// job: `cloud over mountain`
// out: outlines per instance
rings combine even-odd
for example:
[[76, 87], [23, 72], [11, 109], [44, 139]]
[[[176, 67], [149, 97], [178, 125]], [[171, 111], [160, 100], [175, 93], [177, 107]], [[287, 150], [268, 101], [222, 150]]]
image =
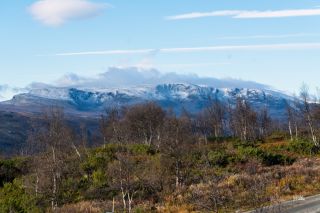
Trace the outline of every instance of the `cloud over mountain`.
[[13, 88], [7, 85], [0, 85], [0, 101], [4, 101], [9, 100], [15, 95], [23, 92], [27, 90], [23, 89], [17, 88]]
[[250, 81], [246, 81], [234, 79], [220, 79], [209, 77], [200, 77], [195, 74], [180, 74], [172, 72], [173, 73], [162, 73], [155, 69], [144, 69], [136, 67], [110, 67], [107, 71], [98, 75], [94, 77], [90, 78], [83, 77], [75, 74], [69, 74], [61, 78], [55, 82], [56, 86], [71, 87], [101, 88], [106, 88], [129, 87], [145, 85], [153, 85], [169, 83], [184, 83], [200, 85], [204, 85], [211, 86], [217, 88], [253, 88], [258, 89], [267, 88], [269, 86]]

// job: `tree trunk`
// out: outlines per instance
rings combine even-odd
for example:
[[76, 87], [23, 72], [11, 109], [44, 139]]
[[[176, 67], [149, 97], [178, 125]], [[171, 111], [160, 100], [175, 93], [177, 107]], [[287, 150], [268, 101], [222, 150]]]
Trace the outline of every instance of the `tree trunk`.
[[122, 180], [121, 183], [121, 192], [122, 194], [123, 208], [126, 213], [127, 206], [126, 205], [126, 193], [125, 193], [123, 188], [122, 185]]
[[52, 152], [53, 164], [52, 173], [53, 177], [51, 178], [53, 178], [52, 182], [53, 180], [52, 196], [52, 203], [51, 201], [52, 206], [52, 210], [56, 210], [55, 209], [57, 206], [56, 194], [57, 192], [57, 181], [56, 177], [57, 178], [56, 170], [55, 166], [56, 168], [56, 156], [55, 149], [56, 148], [52, 147]]
[[121, 178], [122, 174], [122, 169], [121, 164], [119, 161], [120, 166], [119, 164], [120, 176], [121, 180], [120, 181], [121, 195], [122, 193], [123, 207], [123, 208], [126, 213], [126, 207], [127, 209], [126, 202], [126, 198], [127, 192], [124, 191], [122, 177]]
[[205, 145], [209, 144], [208, 143], [208, 138], [206, 134], [204, 136]]
[[291, 141], [293, 141], [293, 136], [292, 131], [291, 122], [290, 120], [288, 124], [289, 130]]
[[55, 210], [57, 206], [56, 196], [57, 190], [57, 184], [56, 175], [54, 172], [53, 179], [53, 190], [52, 205], [52, 209]]
[[245, 124], [243, 131], [243, 141], [247, 141], [247, 128]]
[[81, 155], [79, 151], [75, 145], [76, 144], [72, 143], [72, 147], [74, 148], [77, 155], [78, 155], [79, 159], [81, 159]]
[[131, 213], [132, 209], [133, 196], [135, 196], [133, 194], [135, 193], [132, 193], [131, 197], [129, 193], [128, 194], [128, 212]]
[[179, 163], [177, 160], [176, 165], [176, 189], [180, 188], [180, 174]]
[[314, 131], [311, 118], [309, 114], [307, 119], [310, 130], [313, 142], [315, 145], [316, 146], [318, 146], [318, 143], [317, 138]]
[[39, 182], [39, 178], [38, 171], [36, 177], [36, 182], [35, 189], [36, 197], [38, 197], [38, 192]]
[[113, 196], [112, 209], [112, 213], [116, 212], [115, 211], [115, 200]]

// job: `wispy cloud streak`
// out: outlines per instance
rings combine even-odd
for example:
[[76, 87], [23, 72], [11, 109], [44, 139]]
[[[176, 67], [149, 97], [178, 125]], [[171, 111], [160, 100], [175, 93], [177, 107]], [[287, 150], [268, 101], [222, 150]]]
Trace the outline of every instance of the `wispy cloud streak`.
[[140, 54], [145, 54], [151, 53], [154, 51], [156, 51], [156, 49], [138, 49], [134, 50], [114, 50], [96, 51], [78, 52], [62, 53], [54, 54], [57, 56], [68, 56], [85, 55], [123, 55]]
[[161, 53], [187, 53], [200, 52], [223, 51], [236, 51], [243, 50], [241, 51], [260, 50], [283, 50], [314, 49], [320, 49], [320, 43], [288, 43], [284, 44], [272, 44], [250, 45], [238, 45], [216, 46], [190, 47], [171, 48], [149, 49], [122, 50], [110, 50], [100, 51], [78, 52], [70, 52], [53, 54], [56, 56], [71, 56], [92, 55], [125, 55], [146, 54], [150, 54], [154, 52]]
[[242, 10], [224, 10], [220, 11], [204, 12], [195, 12], [170, 16], [166, 17], [167, 20], [174, 20], [193, 19], [209, 17], [221, 17], [225, 16], [230, 17], [237, 19], [242, 19], [265, 18], [280, 18], [291, 17], [314, 16], [320, 16], [320, 9], [318, 8], [314, 8], [312, 9], [297, 9], [275, 10], [258, 11]]
[[201, 67], [215, 66], [222, 65], [228, 65], [232, 63], [228, 62], [216, 62], [214, 63], [185, 63], [169, 64], [157, 64], [153, 67], [170, 68], [184, 68]]
[[247, 12], [249, 11], [233, 10], [223, 10], [221, 11], [203, 12], [194, 12], [190, 13], [182, 14], [171, 16], [166, 17], [167, 20], [177, 20], [188, 19], [192, 19], [208, 17], [212, 17], [227, 16], [235, 16], [243, 12]]
[[230, 36], [218, 37], [215, 39], [228, 40], [237, 40], [254, 39], [272, 39], [277, 38], [275, 39], [288, 38], [292, 38], [309, 37], [319, 37], [320, 35], [320, 34], [312, 33], [298, 33], [296, 34], [289, 34], [271, 35], [257, 35], [239, 36]]

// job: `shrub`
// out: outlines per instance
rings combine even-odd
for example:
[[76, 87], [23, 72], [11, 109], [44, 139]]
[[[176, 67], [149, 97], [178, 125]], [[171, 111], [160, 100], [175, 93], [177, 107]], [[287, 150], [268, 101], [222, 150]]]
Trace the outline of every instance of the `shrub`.
[[247, 162], [250, 158], [253, 158], [260, 159], [263, 154], [263, 151], [255, 147], [251, 147], [251, 146], [246, 147], [240, 146], [237, 151], [236, 155], [232, 157], [235, 162], [239, 162], [243, 163]]
[[308, 155], [318, 154], [319, 152], [319, 148], [315, 146], [313, 142], [308, 141], [300, 139], [296, 139], [298, 140], [294, 140], [289, 143], [289, 148], [288, 146], [289, 151], [292, 151], [296, 153]]
[[60, 188], [64, 190], [62, 190], [60, 191], [58, 197], [59, 195], [59, 203], [62, 204], [78, 201], [82, 199], [81, 192], [81, 191], [83, 188], [81, 180], [77, 180], [71, 177], [68, 178], [62, 181]]
[[0, 213], [13, 212], [25, 213], [30, 212], [41, 212], [39, 208], [36, 206], [36, 202], [35, 198], [27, 193], [24, 188], [21, 181], [20, 181], [16, 179], [11, 183], [7, 183], [3, 185], [5, 186], [0, 190]]
[[112, 144], [108, 144], [100, 148], [95, 149], [90, 152], [86, 160], [82, 165], [82, 167], [87, 173], [91, 174], [94, 170], [107, 168], [108, 163], [109, 163], [116, 159], [116, 153], [125, 150], [125, 147], [123, 147], [119, 145]]
[[103, 173], [103, 171], [99, 169], [99, 170], [94, 171], [92, 175], [93, 182], [93, 186], [96, 187], [102, 187], [107, 185], [107, 177], [105, 173], [104, 171]]
[[0, 160], [0, 187], [4, 185], [6, 183], [12, 182], [13, 180], [23, 174], [23, 166], [24, 168], [26, 167], [25, 165], [26, 161], [22, 159], [8, 159], [4, 160]]
[[231, 140], [232, 143], [234, 148], [239, 149], [239, 148], [248, 147], [256, 147], [259, 142], [257, 141], [242, 141], [242, 140], [238, 138], [233, 138], [235, 139]]
[[295, 159], [288, 156], [287, 155], [279, 154], [265, 152], [262, 156], [261, 154], [262, 163], [266, 165], [266, 166], [281, 165], [290, 165], [294, 163]]
[[236, 157], [236, 161], [239, 161], [243, 163], [247, 162], [250, 158], [254, 158], [260, 160], [263, 164], [267, 166], [280, 165], [291, 165], [295, 160], [295, 159], [283, 154], [278, 154], [271, 152], [265, 151], [259, 148], [251, 147], [238, 147], [238, 152]]
[[129, 146], [129, 150], [132, 154], [137, 155], [142, 155], [155, 154], [155, 152], [149, 145], [141, 144], [134, 144]]
[[228, 165], [229, 161], [228, 163], [228, 158], [229, 156], [223, 151], [209, 151], [208, 155], [208, 159], [211, 165], [216, 166], [224, 167]]

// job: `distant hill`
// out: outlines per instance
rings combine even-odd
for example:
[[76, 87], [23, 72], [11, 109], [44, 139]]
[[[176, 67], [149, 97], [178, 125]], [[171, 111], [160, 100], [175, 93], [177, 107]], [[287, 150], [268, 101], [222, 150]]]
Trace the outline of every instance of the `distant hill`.
[[[40, 116], [39, 118], [40, 113], [35, 114], [31, 113], [25, 113], [12, 112], [6, 111], [0, 111], [0, 156], [9, 156], [19, 154], [26, 148], [27, 140], [28, 136], [32, 129], [32, 125], [36, 123], [42, 122]], [[86, 135], [88, 139], [89, 144], [85, 144], [89, 146], [94, 144], [97, 145], [99, 140], [99, 121], [95, 118], [84, 118], [73, 116], [68, 116], [67, 114], [66, 119], [67, 124], [73, 129], [75, 133], [78, 133], [77, 136], [80, 137], [80, 131], [86, 131]], [[82, 126], [84, 129], [80, 129]]]
[[14, 154], [18, 154], [22, 146], [25, 145], [26, 139], [31, 126], [30, 125], [30, 117], [22, 115], [22, 114], [11, 112], [6, 112], [0, 111], [0, 154], [3, 155]]
[[[74, 127], [75, 131], [79, 131], [80, 123], [87, 127], [89, 135], [99, 135], [99, 118], [104, 112], [106, 108], [117, 106], [127, 106], [150, 101], [156, 102], [165, 109], [173, 109], [178, 115], [182, 110], [186, 110], [194, 114], [202, 110], [211, 103], [213, 99], [217, 98], [221, 101], [233, 105], [238, 97], [245, 98], [256, 109], [267, 107], [272, 117], [277, 118], [283, 118], [285, 115], [285, 102], [290, 101], [294, 98], [280, 92], [267, 89], [224, 88], [217, 88], [183, 83], [185, 84], [161, 84], [153, 86], [137, 86], [125, 88], [96, 89], [92, 89], [69, 87], [61, 87], [43, 86], [39, 88], [32, 89], [27, 92], [16, 95], [9, 101], [0, 102], [0, 145], [1, 153], [8, 154], [17, 153], [25, 145], [28, 133], [31, 127], [32, 121], [36, 121], [46, 108], [53, 106], [58, 106], [63, 108], [69, 124]], [[94, 141], [93, 137], [90, 142]]]
[[157, 103], [166, 109], [172, 108], [178, 114], [183, 108], [193, 113], [197, 113], [210, 104], [213, 99], [217, 98], [223, 102], [235, 103], [236, 99], [240, 97], [247, 99], [251, 104], [255, 108], [267, 107], [270, 111], [272, 116], [276, 117], [283, 116], [285, 104], [285, 100], [292, 100], [292, 97], [277, 91], [266, 89], [227, 88], [216, 88], [208, 86], [204, 86], [191, 84], [161, 84], [153, 86], [138, 86], [125, 88], [109, 89], [91, 89], [68, 87], [49, 87], [33, 89], [26, 93], [16, 95], [11, 100], [0, 103], [0, 110], [7, 111], [35, 113], [41, 112], [45, 107], [52, 106], [59, 106], [64, 108], [66, 114], [82, 117], [99, 117], [105, 109], [114, 106], [122, 106], [131, 105], [148, 101], [152, 101]]

